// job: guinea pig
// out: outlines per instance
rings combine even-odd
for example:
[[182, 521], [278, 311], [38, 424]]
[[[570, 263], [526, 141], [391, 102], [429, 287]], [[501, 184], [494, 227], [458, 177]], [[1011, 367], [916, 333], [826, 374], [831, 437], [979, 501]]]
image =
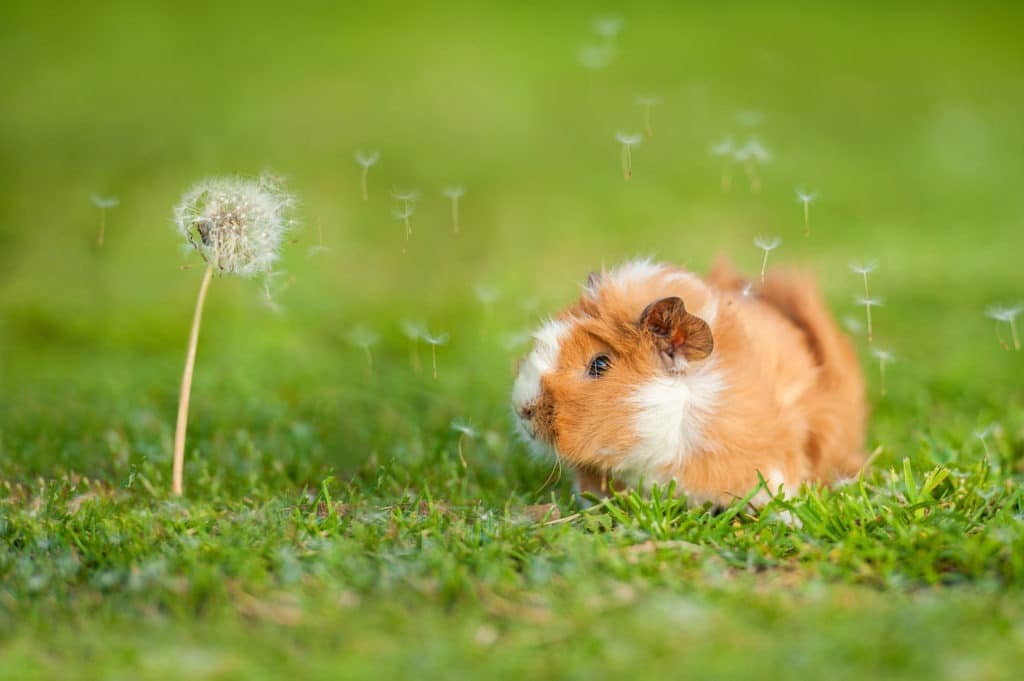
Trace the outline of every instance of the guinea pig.
[[762, 476], [773, 493], [795, 494], [804, 481], [830, 482], [856, 474], [865, 461], [863, 442], [866, 418], [865, 387], [855, 351], [827, 309], [813, 277], [796, 271], [771, 271], [762, 282], [750, 282], [720, 258], [705, 279], [683, 269], [646, 260], [631, 261], [607, 272], [589, 275], [578, 301], [536, 330], [532, 349], [519, 366], [512, 397], [518, 428], [537, 452], [550, 451], [576, 471], [578, 492], [607, 493], [607, 484], [676, 483], [676, 489], [695, 501], [724, 505], [753, 491]]

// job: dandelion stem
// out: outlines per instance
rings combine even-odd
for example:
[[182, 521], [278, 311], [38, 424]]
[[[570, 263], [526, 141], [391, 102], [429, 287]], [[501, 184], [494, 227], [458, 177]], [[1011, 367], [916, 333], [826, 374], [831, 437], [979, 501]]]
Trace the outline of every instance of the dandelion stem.
[[1011, 317], [1009, 322], [1013, 343], [1014, 349], [1018, 352], [1021, 348], [1021, 343], [1018, 334], [1015, 319], [1014, 317]]
[[431, 343], [432, 356], [433, 374], [433, 378], [436, 380], [438, 377], [436, 355], [436, 344]]
[[867, 326], [867, 338], [869, 343], [873, 343], [872, 321], [871, 310], [871, 303], [865, 305], [866, 310]]
[[625, 144], [623, 147], [623, 169], [624, 177], [627, 181], [632, 177], [631, 162], [631, 145]]
[[810, 237], [809, 218], [809, 202], [804, 200], [803, 204], [805, 221], [805, 237]]
[[203, 277], [198, 296], [190, 333], [189, 342], [182, 380], [177, 417], [173, 456], [172, 491], [174, 495], [179, 496], [183, 494], [183, 471], [185, 440], [190, 396], [200, 325], [207, 292], [213, 273], [214, 265], [212, 259], [207, 266]]
[[654, 137], [654, 132], [652, 127], [651, 118], [651, 111], [652, 105], [648, 103], [644, 107], [644, 116], [645, 130], [647, 137]]
[[880, 377], [880, 392], [882, 396], [886, 396], [885, 373], [885, 366], [886, 362], [885, 359], [880, 357], [879, 359]]
[[753, 159], [747, 159], [744, 165], [748, 178], [751, 191], [755, 193], [759, 193], [761, 188], [761, 181], [756, 169], [756, 165]]
[[764, 255], [761, 272], [761, 283], [763, 287], [765, 283], [766, 269], [767, 262], [769, 255], [770, 251], [769, 249], [765, 249]]
[[451, 200], [452, 202], [452, 211], [453, 229], [453, 233], [458, 234], [459, 232], [459, 210], [458, 203], [459, 199], [458, 196], [453, 196]]
[[100, 213], [100, 228], [98, 238], [98, 245], [102, 247], [104, 243], [105, 229], [105, 215], [106, 211], [105, 207], [100, 207], [99, 211]]
[[464, 457], [463, 452], [463, 442], [464, 434], [460, 433], [457, 443], [457, 449], [459, 458], [462, 465], [464, 469], [468, 469], [468, 465]]
[[369, 166], [364, 165], [362, 169], [361, 182], [362, 199], [365, 201], [368, 201], [368, 192], [367, 181]]

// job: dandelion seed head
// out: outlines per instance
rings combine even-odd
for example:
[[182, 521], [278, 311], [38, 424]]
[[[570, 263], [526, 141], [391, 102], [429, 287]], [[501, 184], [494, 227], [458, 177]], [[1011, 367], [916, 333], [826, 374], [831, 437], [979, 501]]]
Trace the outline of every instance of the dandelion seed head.
[[782, 241], [780, 237], [776, 236], [770, 237], [760, 235], [754, 238], [754, 244], [760, 249], [767, 252], [773, 251], [781, 245]]
[[405, 320], [401, 322], [402, 333], [410, 340], [416, 341], [424, 337], [427, 333], [425, 325], [421, 322], [409, 320]]
[[877, 269], [878, 263], [876, 260], [871, 260], [862, 262], [855, 260], [849, 263], [849, 267], [852, 272], [862, 275], [871, 273]]
[[996, 424], [987, 424], [989, 425], [979, 428], [972, 430], [972, 435], [979, 440], [983, 440], [992, 434], [996, 430], [997, 426]]
[[596, 18], [592, 23], [592, 29], [594, 33], [606, 39], [610, 39], [616, 37], [622, 30], [624, 23], [621, 17], [614, 15], [605, 15]]
[[90, 199], [91, 203], [95, 206], [102, 209], [106, 209], [118, 206], [120, 203], [120, 199], [115, 196], [104, 196], [96, 194], [91, 194]]
[[465, 191], [465, 187], [461, 185], [453, 185], [451, 186], [447, 186], [442, 189], [442, 195], [451, 199], [457, 199], [464, 195]]
[[1019, 304], [1015, 305], [992, 305], [986, 309], [986, 315], [995, 320], [1008, 323], [1013, 322], [1020, 314], [1024, 309], [1024, 305]]
[[418, 201], [421, 195], [418, 191], [413, 190], [403, 191], [396, 191], [398, 190], [392, 192], [391, 196], [396, 200], [411, 203]]
[[348, 337], [349, 341], [355, 346], [364, 349], [368, 349], [376, 345], [380, 340], [379, 334], [365, 326], [360, 325], [355, 327], [349, 332]]
[[876, 347], [871, 348], [871, 353], [881, 364], [886, 364], [894, 362], [895, 358], [894, 354], [891, 351]]
[[448, 333], [441, 333], [436, 335], [432, 335], [428, 333], [424, 333], [423, 336], [424, 341], [431, 345], [438, 346], [444, 345], [448, 342], [450, 337]]
[[475, 428], [465, 420], [456, 418], [450, 424], [451, 429], [463, 435], [472, 439], [477, 437], [479, 434]]
[[877, 297], [869, 297], [859, 296], [855, 298], [858, 305], [866, 307], [879, 307], [884, 306], [884, 299]]
[[484, 305], [491, 305], [500, 299], [500, 293], [496, 288], [480, 284], [474, 288], [474, 293], [477, 299]]
[[760, 163], [768, 163], [772, 158], [772, 153], [755, 137], [750, 137], [743, 146], [733, 154], [739, 160], [744, 160], [752, 159]]
[[864, 332], [864, 326], [860, 320], [854, 317], [846, 316], [842, 320], [842, 324], [845, 329], [852, 334], [859, 335]]
[[802, 203], [806, 205], [813, 203], [817, 198], [818, 194], [815, 192], [805, 192], [802, 188], [798, 188], [796, 191], [797, 202]]
[[595, 45], [583, 45], [577, 51], [577, 60], [581, 65], [590, 70], [599, 70], [608, 66], [614, 55], [614, 50], [607, 46]]
[[184, 194], [175, 209], [173, 219], [179, 232], [204, 259], [222, 272], [247, 277], [269, 271], [279, 257], [279, 251], [285, 235], [295, 222], [286, 216], [295, 203], [294, 197], [285, 191], [280, 180], [264, 173], [256, 180], [233, 177], [216, 177], [206, 179], [195, 185]]
[[618, 131], [615, 136], [620, 143], [627, 146], [639, 145], [643, 140], [643, 135], [636, 133], [629, 133]]
[[392, 209], [392, 216], [397, 220], [405, 220], [412, 217], [415, 213], [415, 208], [411, 205]]
[[719, 141], [711, 144], [709, 148], [710, 154], [717, 157], [722, 157], [732, 155], [735, 150], [735, 144], [733, 139], [731, 136], [727, 136]]
[[376, 164], [380, 158], [380, 152], [376, 150], [367, 151], [359, 150], [355, 152], [355, 158], [358, 164], [364, 168], [369, 168]]

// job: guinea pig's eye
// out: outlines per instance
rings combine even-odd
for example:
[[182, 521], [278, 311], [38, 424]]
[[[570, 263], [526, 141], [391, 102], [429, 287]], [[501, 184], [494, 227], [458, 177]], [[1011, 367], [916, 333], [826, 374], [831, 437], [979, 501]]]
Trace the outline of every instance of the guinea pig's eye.
[[588, 369], [588, 375], [595, 378], [602, 376], [611, 366], [611, 359], [605, 354], [598, 354], [591, 359]]

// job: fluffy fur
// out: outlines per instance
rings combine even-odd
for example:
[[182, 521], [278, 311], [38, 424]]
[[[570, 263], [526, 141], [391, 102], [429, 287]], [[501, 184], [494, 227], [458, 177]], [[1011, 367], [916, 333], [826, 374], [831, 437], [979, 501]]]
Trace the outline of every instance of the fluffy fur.
[[[805, 480], [828, 482], [855, 474], [863, 463], [863, 434], [866, 417], [863, 380], [853, 348], [830, 315], [811, 276], [797, 272], [771, 271], [762, 285], [751, 282], [720, 260], [705, 279], [681, 269], [641, 259], [589, 278], [578, 301], [535, 334], [535, 346], [522, 364], [513, 391], [513, 404], [523, 430], [534, 443], [550, 445], [562, 460], [576, 468], [580, 490], [605, 492], [609, 478], [663, 483], [673, 480], [689, 496], [722, 504], [748, 493], [763, 476], [775, 490], [793, 493]], [[607, 356], [610, 365], [601, 376], [587, 372], [597, 355]]]

